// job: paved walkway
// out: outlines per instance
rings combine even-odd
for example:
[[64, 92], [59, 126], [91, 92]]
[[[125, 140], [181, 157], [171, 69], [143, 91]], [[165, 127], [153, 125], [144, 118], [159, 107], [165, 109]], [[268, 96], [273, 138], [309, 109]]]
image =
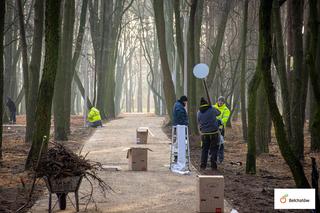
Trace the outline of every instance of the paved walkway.
[[[169, 147], [170, 140], [161, 129], [164, 119], [161, 117], [149, 116], [145, 114], [124, 114], [123, 117], [106, 124], [103, 128], [98, 128], [91, 138], [87, 141], [83, 149], [83, 153], [89, 152], [88, 158], [92, 160], [97, 161], [107, 166], [116, 166], [121, 167], [121, 171], [101, 171], [99, 174], [102, 179], [112, 187], [115, 192], [107, 194], [107, 198], [103, 198], [98, 189], [94, 191], [94, 198], [97, 204], [97, 211], [93, 205], [89, 206], [89, 212], [164, 212], [187, 213], [196, 211], [196, 198], [195, 194], [196, 178], [196, 172], [193, 168], [191, 175], [185, 176], [172, 173], [168, 170], [170, 146]], [[154, 151], [148, 153], [148, 171], [144, 172], [138, 172], [128, 171], [128, 161], [126, 158], [126, 149], [133, 146], [145, 146]], [[136, 129], [139, 126], [148, 126], [154, 136], [149, 136], [149, 140], [147, 145], [135, 145]], [[43, 199], [37, 202], [31, 210], [31, 212], [43, 212], [47, 210], [48, 206], [48, 198], [44, 197]], [[80, 198], [89, 192], [89, 186], [88, 182], [84, 180], [80, 188]], [[80, 201], [80, 210], [85, 210], [84, 199]], [[71, 205], [68, 202], [68, 208], [66, 212], [74, 212]], [[225, 212], [230, 212], [228, 206]]]

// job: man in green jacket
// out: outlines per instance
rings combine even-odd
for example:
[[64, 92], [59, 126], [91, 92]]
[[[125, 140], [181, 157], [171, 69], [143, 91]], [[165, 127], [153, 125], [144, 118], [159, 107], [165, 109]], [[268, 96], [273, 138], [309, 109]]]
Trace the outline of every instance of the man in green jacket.
[[228, 120], [230, 115], [230, 111], [226, 105], [225, 103], [225, 99], [222, 95], [218, 98], [218, 102], [213, 106], [220, 111], [220, 115], [216, 117], [219, 123], [219, 127], [222, 138], [221, 136], [220, 141], [220, 148], [218, 152], [218, 162], [222, 162], [224, 158], [224, 142], [225, 130], [226, 124]]

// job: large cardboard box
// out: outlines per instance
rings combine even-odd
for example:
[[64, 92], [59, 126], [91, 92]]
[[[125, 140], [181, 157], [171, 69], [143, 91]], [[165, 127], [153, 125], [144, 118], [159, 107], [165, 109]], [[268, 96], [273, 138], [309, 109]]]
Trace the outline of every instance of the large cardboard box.
[[149, 131], [147, 127], [139, 127], [138, 129], [137, 127], [136, 134], [136, 140], [137, 144], [147, 144], [148, 139], [148, 135]]
[[224, 177], [220, 175], [199, 175], [197, 181], [197, 188], [196, 192], [197, 200], [197, 211], [200, 212], [221, 213], [225, 212], [224, 211]]
[[129, 170], [136, 171], [145, 171], [147, 170], [148, 162], [147, 164], [148, 156], [148, 150], [152, 151], [151, 150], [147, 148], [137, 147], [133, 147], [127, 150], [127, 156], [129, 163]]

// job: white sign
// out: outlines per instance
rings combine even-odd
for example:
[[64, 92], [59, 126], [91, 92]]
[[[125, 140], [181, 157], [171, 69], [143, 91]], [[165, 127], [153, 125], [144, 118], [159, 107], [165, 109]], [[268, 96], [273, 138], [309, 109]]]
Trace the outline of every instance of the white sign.
[[305, 189], [291, 189], [283, 188], [281, 189], [274, 189], [274, 209], [315, 209], [315, 189], [309, 189], [311, 188]]
[[193, 72], [193, 73], [196, 78], [203, 79], [207, 77], [209, 73], [209, 68], [207, 64], [201, 63], [199, 64], [198, 64], [194, 67]]

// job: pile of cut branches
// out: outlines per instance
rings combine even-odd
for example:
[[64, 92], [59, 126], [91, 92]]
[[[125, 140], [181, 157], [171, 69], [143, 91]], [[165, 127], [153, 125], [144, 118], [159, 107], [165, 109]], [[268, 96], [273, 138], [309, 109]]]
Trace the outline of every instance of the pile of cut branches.
[[38, 177], [43, 177], [45, 176], [49, 178], [53, 177], [56, 178], [61, 178], [65, 177], [85, 175], [87, 171], [93, 170], [97, 170], [100, 164], [96, 163], [90, 162], [80, 155], [74, 153], [62, 145], [58, 143], [52, 143], [53, 146], [44, 154], [42, 154], [38, 167], [34, 169]]
[[[50, 142], [51, 145], [47, 152], [43, 153], [33, 169], [34, 173], [34, 179], [29, 195], [28, 202], [17, 210], [18, 213], [25, 208], [31, 200], [32, 194], [37, 181], [45, 177], [49, 179], [53, 178], [55, 179], [67, 177], [78, 176], [83, 176], [90, 184], [91, 189], [88, 198], [85, 209], [87, 209], [89, 203], [93, 202], [97, 208], [96, 204], [93, 198], [93, 194], [94, 188], [93, 182], [96, 182], [101, 192], [106, 198], [106, 192], [113, 191], [111, 187], [103, 180], [97, 175], [97, 172], [102, 169], [102, 165], [98, 162], [95, 162], [87, 160], [86, 157], [88, 153], [84, 156], [78, 155], [73, 152], [65, 147], [61, 144], [54, 142]], [[46, 140], [46, 138], [43, 139]]]

